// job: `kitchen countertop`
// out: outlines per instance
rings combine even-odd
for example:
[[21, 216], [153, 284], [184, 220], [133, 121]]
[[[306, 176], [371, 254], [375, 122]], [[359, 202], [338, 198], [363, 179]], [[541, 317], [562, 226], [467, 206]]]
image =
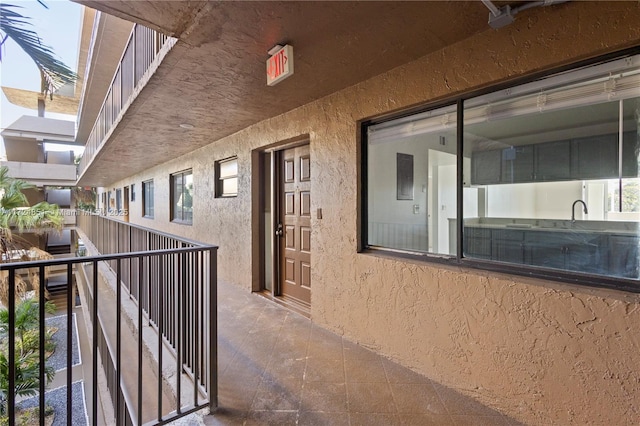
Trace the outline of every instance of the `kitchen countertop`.
[[566, 220], [542, 219], [520, 219], [498, 218], [470, 218], [464, 220], [464, 227], [491, 229], [504, 229], [528, 231], [561, 232], [618, 235], [625, 235], [629, 236], [640, 235], [640, 223], [635, 222], [593, 221], [577, 220], [573, 222]]

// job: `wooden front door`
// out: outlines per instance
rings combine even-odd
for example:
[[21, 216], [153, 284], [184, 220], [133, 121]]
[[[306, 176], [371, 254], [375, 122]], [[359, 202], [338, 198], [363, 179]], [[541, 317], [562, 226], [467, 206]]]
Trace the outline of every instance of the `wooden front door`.
[[279, 279], [280, 295], [290, 297], [306, 304], [310, 304], [311, 288], [311, 187], [310, 164], [310, 151], [309, 144], [287, 149], [280, 152], [279, 165], [279, 219], [276, 232], [279, 237]]

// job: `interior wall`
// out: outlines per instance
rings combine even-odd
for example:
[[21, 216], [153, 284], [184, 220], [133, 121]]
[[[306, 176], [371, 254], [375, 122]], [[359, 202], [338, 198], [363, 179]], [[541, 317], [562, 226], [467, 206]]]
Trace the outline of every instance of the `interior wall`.
[[[177, 159], [110, 186], [119, 187], [154, 178], [156, 219], [141, 218], [138, 198], [131, 204], [130, 222], [220, 245], [218, 271], [221, 285], [232, 284], [251, 289], [252, 240], [251, 214], [251, 150], [309, 134], [312, 160], [312, 321], [385, 355], [448, 386], [454, 387], [522, 422], [532, 424], [634, 424], [640, 416], [640, 340], [636, 329], [640, 321], [640, 304], [636, 296], [610, 291], [601, 291], [508, 275], [404, 260], [388, 256], [358, 253], [359, 166], [358, 121], [393, 111], [449, 97], [527, 74], [640, 44], [640, 9], [636, 2], [571, 2], [561, 7], [533, 9], [517, 16], [515, 23], [500, 30], [491, 30], [347, 89], [251, 127]], [[192, 167], [194, 174], [194, 220], [192, 226], [169, 223], [169, 174]], [[214, 198], [214, 161], [237, 154], [240, 174], [238, 197], [221, 199]], [[318, 220], [315, 211], [323, 209], [323, 218]]]

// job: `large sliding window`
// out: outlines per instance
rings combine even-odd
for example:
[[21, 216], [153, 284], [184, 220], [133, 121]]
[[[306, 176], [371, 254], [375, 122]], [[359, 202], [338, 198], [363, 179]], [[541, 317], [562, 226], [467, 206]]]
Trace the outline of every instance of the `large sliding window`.
[[[366, 175], [367, 225], [365, 246], [432, 254], [456, 256], [462, 263], [472, 258], [474, 266], [496, 268], [507, 264], [509, 270], [544, 275], [566, 280], [579, 275], [593, 284], [599, 275], [609, 282], [640, 279], [640, 182], [639, 175], [640, 125], [640, 57], [636, 56], [583, 68], [462, 101], [462, 135], [457, 132], [455, 107], [442, 108], [368, 126], [366, 134], [367, 171]], [[459, 244], [463, 255], [457, 257]], [[457, 199], [463, 200], [459, 209]]]
[[171, 212], [171, 220], [178, 223], [192, 224], [193, 220], [193, 175], [191, 170], [187, 170], [179, 173], [171, 174], [171, 201], [172, 205]]

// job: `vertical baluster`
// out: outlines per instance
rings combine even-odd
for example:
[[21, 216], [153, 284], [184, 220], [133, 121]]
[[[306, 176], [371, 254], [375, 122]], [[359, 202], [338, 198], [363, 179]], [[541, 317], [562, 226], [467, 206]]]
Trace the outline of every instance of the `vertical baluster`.
[[94, 386], [92, 393], [92, 425], [97, 426], [98, 422], [97, 418], [98, 412], [97, 398], [98, 368], [98, 361], [97, 357], [98, 353], [98, 263], [95, 259], [93, 262], [92, 260], [93, 298], [92, 329], [93, 352], [92, 353], [92, 379]]
[[9, 314], [8, 347], [8, 384], [7, 409], [8, 417], [10, 424], [14, 424], [15, 420], [15, 337], [15, 269], [9, 269], [8, 307]]
[[[45, 277], [45, 269], [43, 265], [38, 268], [39, 289], [38, 294], [39, 334], [39, 345], [38, 350], [39, 354], [39, 402], [40, 426], [44, 426], [45, 400], [46, 371], [45, 370], [46, 365], [45, 352], [46, 323], [45, 320], [45, 288], [46, 284]], [[68, 388], [66, 392], [70, 392]]]
[[198, 350], [199, 336], [202, 332], [198, 319], [199, 312], [198, 307], [198, 285], [192, 285], [193, 291], [193, 322], [194, 326], [193, 341], [194, 346], [193, 351], [193, 361], [192, 365], [193, 375], [194, 406], [198, 406], [198, 380], [200, 372], [199, 368], [198, 357], [197, 355], [199, 351]]
[[123, 409], [119, 395], [121, 394], [121, 314], [121, 294], [122, 290], [121, 275], [121, 263], [122, 259], [118, 258], [116, 261], [116, 369], [116, 378], [114, 387], [118, 396], [116, 399], [116, 424], [122, 424], [122, 414]]
[[209, 330], [208, 346], [209, 350], [209, 376], [208, 380], [209, 390], [209, 402], [210, 412], [212, 412], [218, 407], [218, 368], [217, 364], [218, 352], [217, 329], [218, 325], [217, 316], [217, 248], [211, 248], [209, 251], [209, 271], [208, 294]]
[[[142, 426], [142, 376], [143, 354], [142, 350], [143, 332], [143, 323], [142, 304], [139, 299], [138, 308], [138, 383], [138, 399], [137, 403], [138, 407], [137, 416], [137, 424]], [[141, 255], [138, 262], [138, 269], [139, 283], [142, 283], [143, 277], [144, 259]]]
[[67, 296], [67, 358], [66, 362], [67, 374], [66, 378], [67, 390], [67, 425], [72, 426], [72, 414], [73, 410], [72, 403], [72, 382], [73, 340], [73, 336], [72, 332], [74, 328], [72, 320], [73, 318], [73, 308], [72, 300], [74, 297], [73, 276], [73, 272], [72, 268], [73, 264], [69, 263], [67, 266], [67, 289], [68, 287]]
[[[159, 325], [158, 327], [158, 392], [157, 396], [158, 400], [158, 421], [162, 421], [162, 374], [163, 352], [162, 331]], [[159, 255], [159, 282], [158, 303], [159, 307], [158, 312], [159, 313], [158, 324], [162, 324], [163, 320], [162, 315], [163, 311], [161, 308], [164, 302], [163, 298], [164, 276], [162, 272], [164, 269], [163, 255]]]

